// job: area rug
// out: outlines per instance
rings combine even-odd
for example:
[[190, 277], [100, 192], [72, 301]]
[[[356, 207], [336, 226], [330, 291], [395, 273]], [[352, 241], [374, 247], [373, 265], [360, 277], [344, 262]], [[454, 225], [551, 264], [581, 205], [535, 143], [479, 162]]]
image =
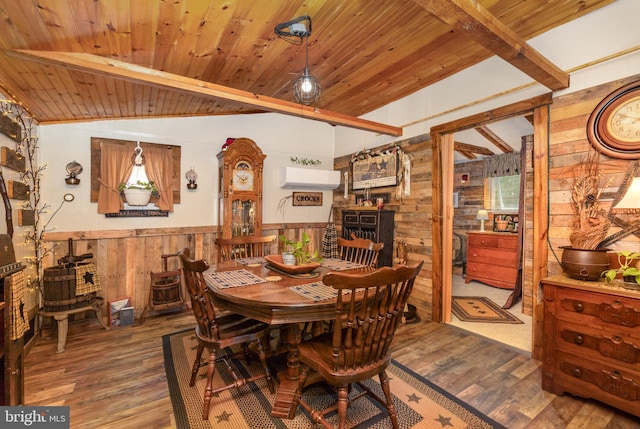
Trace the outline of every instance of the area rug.
[[[270, 428], [295, 429], [316, 428], [299, 407], [294, 419], [280, 419], [271, 417], [270, 413], [275, 399], [275, 394], [271, 394], [264, 379], [246, 385], [239, 389], [232, 389], [221, 393], [212, 400], [208, 422], [202, 420], [203, 394], [206, 381], [206, 369], [202, 367], [195, 387], [188, 387], [192, 364], [195, 357], [196, 341], [191, 330], [163, 336], [163, 345], [166, 375], [174, 411], [176, 427], [181, 429], [194, 428], [265, 429]], [[404, 429], [469, 428], [490, 428], [505, 429], [504, 427], [407, 368], [393, 361], [387, 371], [391, 381], [391, 387], [400, 422], [400, 427]], [[381, 405], [367, 396], [352, 403], [348, 411], [347, 422], [349, 428], [389, 428], [390, 424], [386, 411]], [[335, 402], [336, 396], [330, 386], [321, 383], [312, 386], [303, 393], [306, 400], [323, 407]], [[244, 375], [262, 371], [256, 358], [249, 367], [245, 362], [233, 359], [233, 365]], [[214, 386], [229, 382], [227, 373], [218, 366], [215, 373]], [[268, 362], [274, 373], [284, 369], [286, 364], [282, 358], [273, 358]], [[369, 380], [368, 385], [382, 394], [377, 381]], [[338, 418], [335, 414], [327, 420], [335, 424]]]
[[502, 308], [486, 297], [467, 297], [452, 296], [452, 313], [462, 321], [469, 322], [507, 323], [516, 324], [520, 324], [524, 323], [508, 311]]

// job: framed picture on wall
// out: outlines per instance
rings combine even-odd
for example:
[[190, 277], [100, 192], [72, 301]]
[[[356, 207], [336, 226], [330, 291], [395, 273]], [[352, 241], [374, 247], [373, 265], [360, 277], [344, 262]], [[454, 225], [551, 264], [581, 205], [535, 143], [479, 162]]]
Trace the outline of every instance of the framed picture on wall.
[[378, 154], [354, 161], [352, 164], [353, 190], [397, 185], [397, 177], [399, 161], [397, 151], [390, 151]]

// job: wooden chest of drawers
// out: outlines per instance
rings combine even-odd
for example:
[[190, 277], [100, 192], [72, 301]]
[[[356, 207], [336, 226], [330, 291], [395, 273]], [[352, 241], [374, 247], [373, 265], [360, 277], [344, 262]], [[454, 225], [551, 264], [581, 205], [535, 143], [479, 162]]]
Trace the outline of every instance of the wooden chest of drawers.
[[601, 282], [584, 282], [562, 275], [543, 279], [544, 313], [544, 352], [542, 386], [544, 390], [557, 394], [568, 393], [598, 400], [640, 417], [640, 292], [607, 285]]
[[502, 289], [514, 289], [518, 273], [517, 235], [509, 233], [479, 232], [469, 232], [467, 243], [467, 261], [465, 282], [468, 283], [473, 280], [479, 281]]

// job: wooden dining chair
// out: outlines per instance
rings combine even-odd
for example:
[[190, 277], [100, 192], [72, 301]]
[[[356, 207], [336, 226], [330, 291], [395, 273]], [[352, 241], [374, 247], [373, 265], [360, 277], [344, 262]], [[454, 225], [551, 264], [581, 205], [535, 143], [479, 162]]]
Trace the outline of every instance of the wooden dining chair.
[[235, 259], [257, 257], [264, 256], [269, 254], [269, 248], [270, 244], [276, 241], [276, 235], [271, 235], [267, 236], [240, 236], [226, 239], [218, 238], [215, 241], [218, 251], [218, 261], [227, 261]]
[[379, 253], [384, 247], [384, 243], [376, 243], [371, 240], [357, 237], [352, 232], [351, 239], [346, 239], [339, 236], [337, 240], [339, 251], [339, 258], [345, 260], [372, 267], [376, 267], [378, 259]]
[[[394, 267], [386, 267], [363, 273], [329, 272], [323, 278], [323, 283], [337, 289], [335, 328], [332, 333], [327, 333], [299, 344], [297, 352], [302, 368], [294, 400], [309, 413], [311, 420], [327, 428], [333, 427], [324, 419], [328, 413], [338, 412], [338, 429], [345, 428], [348, 403], [368, 394], [385, 406], [393, 427], [398, 429], [398, 421], [390, 390], [388, 377], [385, 370], [391, 361], [390, 347], [396, 330], [401, 322], [405, 306], [424, 261], [411, 266], [401, 265]], [[302, 392], [310, 372], [314, 371], [338, 391], [338, 403], [322, 410], [316, 410], [302, 399]], [[361, 382], [374, 376], [378, 375], [385, 398], [381, 398]], [[354, 382], [362, 389], [359, 393], [351, 389]]]
[[[203, 259], [195, 260], [191, 259], [189, 249], [185, 248], [179, 254], [182, 265], [183, 275], [191, 300], [192, 308], [196, 321], [195, 333], [198, 345], [189, 385], [194, 387], [199, 369], [203, 366], [207, 365], [207, 381], [204, 394], [203, 420], [207, 420], [212, 396], [222, 391], [241, 386], [265, 377], [271, 394], [275, 392], [272, 377], [266, 361], [266, 352], [269, 348], [268, 341], [269, 325], [235, 313], [226, 313], [217, 317], [215, 308], [208, 293], [203, 274], [209, 267], [208, 263]], [[230, 358], [243, 354], [250, 365], [251, 359], [248, 345], [253, 342], [263, 369], [263, 374], [246, 378], [240, 378], [237, 371], [231, 365]], [[225, 368], [233, 379], [231, 383], [218, 387], [214, 389], [212, 383], [215, 371], [215, 367], [218, 362], [225, 362]], [[240, 346], [239, 350], [230, 355], [224, 352], [225, 347]], [[201, 359], [204, 349], [208, 349], [209, 355], [208, 360], [203, 363]], [[217, 354], [222, 350], [223, 354]]]
[[[376, 243], [370, 239], [358, 238], [353, 232], [349, 240], [338, 236], [337, 241], [340, 259], [376, 268], [379, 252], [384, 248], [384, 243]], [[313, 337], [318, 335], [323, 332], [330, 331], [333, 329], [333, 321], [315, 321], [304, 324], [303, 331], [303, 338]]]

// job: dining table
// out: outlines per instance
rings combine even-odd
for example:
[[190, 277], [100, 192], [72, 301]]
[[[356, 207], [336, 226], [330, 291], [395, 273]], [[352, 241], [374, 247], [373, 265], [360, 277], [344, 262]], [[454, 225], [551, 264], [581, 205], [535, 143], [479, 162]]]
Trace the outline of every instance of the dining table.
[[297, 346], [301, 340], [301, 331], [300, 326], [308, 322], [315, 322], [335, 319], [336, 311], [335, 307], [337, 293], [333, 288], [322, 283], [322, 277], [329, 271], [360, 272], [371, 271], [372, 268], [339, 259], [324, 259], [316, 269], [307, 274], [288, 274], [261, 257], [255, 258], [241, 258], [212, 265], [203, 275], [216, 306], [271, 325], [284, 325], [286, 334], [287, 369], [279, 374], [279, 385], [271, 414], [273, 417], [293, 419], [297, 407], [294, 398], [298, 383], [299, 365], [297, 354]]

